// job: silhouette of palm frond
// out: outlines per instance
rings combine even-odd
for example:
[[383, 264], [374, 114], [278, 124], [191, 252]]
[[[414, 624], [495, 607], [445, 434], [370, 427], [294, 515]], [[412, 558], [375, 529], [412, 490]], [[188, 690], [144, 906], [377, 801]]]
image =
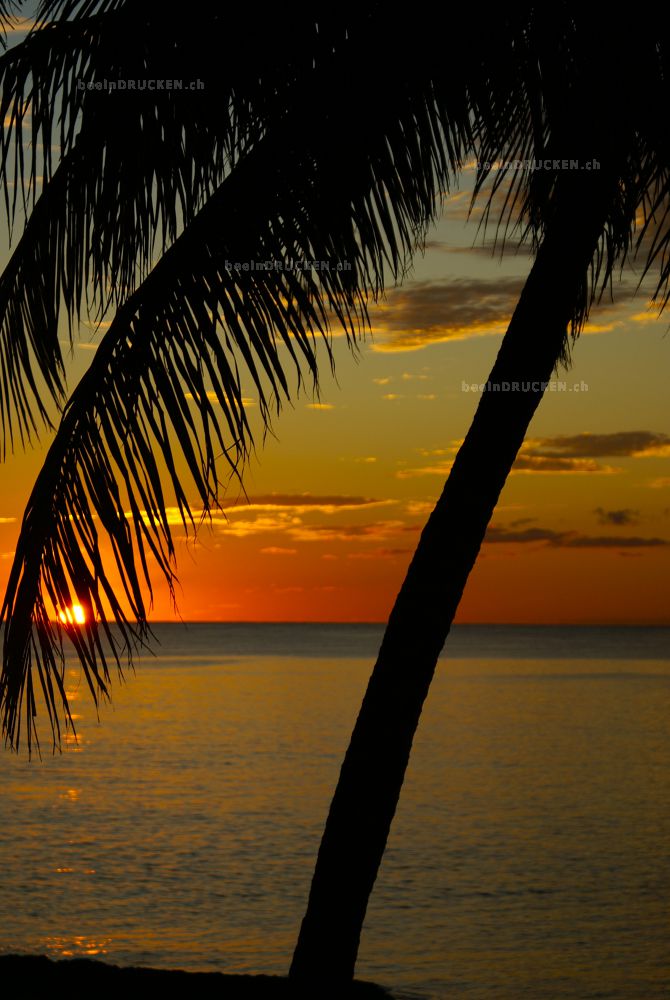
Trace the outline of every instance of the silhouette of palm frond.
[[[146, 636], [145, 586], [151, 595], [150, 558], [174, 587], [174, 548], [168, 508], [175, 501], [186, 527], [215, 508], [224, 477], [238, 474], [254, 442], [243, 404], [245, 387], [253, 386], [265, 426], [307, 378], [317, 387], [321, 343], [332, 365], [329, 337], [336, 323], [353, 346], [365, 326], [367, 302], [403, 273], [467, 155], [484, 162], [599, 156], [618, 177], [598, 252], [575, 300], [572, 331], [576, 336], [594, 297], [653, 225], [646, 266], [660, 262], [659, 296], [666, 294], [669, 266], [667, 212], [670, 154], [656, 127], [659, 103], [630, 121], [622, 103], [617, 134], [607, 113], [596, 123], [592, 113], [602, 89], [602, 64], [592, 56], [596, 28], [566, 5], [545, 18], [530, 4], [496, 17], [484, 38], [468, 40], [446, 61], [438, 30], [466, 31], [465, 13], [440, 23], [428, 38], [422, 24], [399, 28], [374, 3], [362, 12], [347, 4], [316, 22], [306, 5], [269, 13], [260, 27], [252, 10], [221, 13], [218, 3], [205, 4], [196, 31], [166, 18], [160, 3], [144, 4], [139, 32], [137, 8], [125, 0], [49, 1], [40, 6], [37, 29], [0, 59], [0, 115], [9, 123], [3, 133], [0, 173], [9, 220], [28, 219], [0, 282], [0, 411], [6, 436], [24, 441], [52, 420], [46, 395], [63, 408], [67, 388], [57, 326], [64, 313], [72, 333], [84, 315], [100, 322], [114, 315], [87, 372], [67, 403], [25, 514], [4, 604], [3, 725], [10, 742], [18, 745], [24, 717], [28, 745], [35, 736], [36, 690], [42, 689], [55, 741], [69, 712], [63, 682], [62, 628], [54, 612], [75, 602], [86, 605], [100, 622], [70, 633], [94, 698], [109, 693], [110, 670]], [[539, 244], [556, 211], [561, 170], [523, 171], [481, 169], [474, 195], [504, 206], [493, 219], [503, 239], [514, 232]], [[667, 79], [666, 48], [645, 37], [632, 55], [635, 93]], [[202, 81], [203, 89], [128, 95], [88, 88], [103, 81], [174, 78]], [[290, 270], [290, 260], [326, 262], [331, 269]], [[101, 557], [100, 530], [112, 540], [112, 567]], [[237, 270], [234, 266], [271, 261], [269, 269]], [[123, 596], [112, 585], [113, 566], [122, 578]], [[230, 40], [224, 61], [218, 52], [222, 37]], [[642, 234], [634, 225], [641, 208]]]
[[[120, 665], [121, 649], [143, 638], [146, 616], [142, 585], [150, 586], [148, 557], [151, 553], [172, 586], [174, 550], [164, 490], [170, 488], [186, 524], [193, 523], [191, 495], [205, 514], [215, 506], [224, 469], [236, 473], [253, 443], [243, 404], [243, 384], [255, 387], [264, 424], [292, 393], [286, 365], [294, 367], [298, 389], [306, 373], [317, 386], [319, 339], [330, 357], [329, 330], [337, 322], [353, 344], [366, 323], [366, 301], [381, 290], [386, 273], [398, 278], [437, 208], [439, 194], [460, 162], [463, 135], [435, 142], [450, 133], [429, 81], [406, 96], [399, 82], [390, 113], [371, 129], [365, 107], [352, 114], [361, 79], [343, 85], [334, 72], [333, 42], [322, 36], [312, 48], [323, 49], [323, 64], [308, 68], [314, 89], [295, 82], [296, 58], [278, 66], [286, 93], [269, 101], [253, 76], [246, 94], [243, 73], [231, 82], [213, 127], [210, 106], [203, 126], [192, 125], [193, 107], [177, 101], [147, 135], [146, 111], [111, 106], [102, 127], [98, 94], [73, 86], [81, 56], [69, 54], [87, 35], [57, 21], [52, 34], [58, 59], [41, 36], [52, 33], [50, 25], [28, 38], [31, 68], [32, 134], [47, 143], [53, 124], [44, 95], [66, 86], [75, 110], [60, 119], [61, 160], [48, 176], [0, 285], [2, 359], [15, 394], [3, 397], [3, 416], [29, 434], [47, 412], [33, 367], [58, 403], [64, 389], [57, 329], [61, 299], [72, 328], [86, 307], [101, 320], [112, 307], [118, 309], [88, 370], [69, 401], [27, 507], [2, 614], [5, 620], [3, 694], [5, 732], [18, 743], [24, 701], [28, 742], [34, 734], [34, 664], [57, 740], [59, 704], [67, 708], [62, 676], [61, 628], [53, 612], [76, 601], [93, 611], [101, 623], [71, 634], [94, 698], [108, 691], [110, 659]], [[9, 149], [21, 145], [20, 123], [26, 86], [25, 65], [13, 52], [0, 71], [10, 132], [3, 145], [6, 182]], [[112, 585], [98, 545], [100, 527], [110, 536], [134, 626]], [[35, 196], [37, 167], [26, 167], [25, 203]], [[314, 93], [330, 109], [326, 121], [316, 116]], [[151, 146], [157, 130], [165, 137], [164, 159]], [[319, 270], [292, 268], [291, 261], [317, 261]], [[346, 130], [348, 142], [333, 149], [333, 136]], [[122, 10], [108, 15], [116, 31]], [[156, 238], [159, 242], [158, 260], [150, 271]], [[352, 165], [350, 145], [363, 153]], [[176, 443], [186, 463], [173, 460]]]

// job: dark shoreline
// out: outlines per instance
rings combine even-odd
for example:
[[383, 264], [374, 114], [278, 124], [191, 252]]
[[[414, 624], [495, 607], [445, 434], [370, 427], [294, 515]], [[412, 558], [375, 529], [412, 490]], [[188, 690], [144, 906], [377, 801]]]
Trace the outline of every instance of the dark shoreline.
[[56, 998], [71, 996], [86, 996], [91, 989], [95, 998], [108, 995], [126, 999], [164, 995], [172, 989], [177, 995], [189, 998], [216, 998], [220, 1000], [243, 1000], [247, 998], [282, 998], [286, 1000], [378, 1000], [391, 997], [386, 990], [372, 983], [356, 981], [349, 987], [332, 987], [325, 981], [300, 988], [285, 977], [261, 975], [239, 975], [118, 966], [87, 958], [53, 960], [44, 956], [0, 954], [0, 982], [5, 992], [15, 1000], [49, 996]]

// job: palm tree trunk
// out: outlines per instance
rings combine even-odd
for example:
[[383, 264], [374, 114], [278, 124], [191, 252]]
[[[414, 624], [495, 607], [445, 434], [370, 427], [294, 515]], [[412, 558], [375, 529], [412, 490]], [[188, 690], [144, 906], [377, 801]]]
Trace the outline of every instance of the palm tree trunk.
[[442, 494], [427, 523], [393, 609], [342, 767], [321, 843], [306, 911], [289, 974], [300, 981], [327, 977], [332, 984], [352, 979], [368, 899], [375, 881], [402, 786], [412, 742], [437, 661], [500, 494], [543, 393], [542, 383], [548, 381], [561, 355], [568, 326], [585, 287], [586, 274], [602, 231], [605, 213], [602, 182], [575, 184], [576, 177], [565, 189], [570, 192], [546, 233], [489, 377], [490, 384], [535, 383], [531, 391], [484, 391], [471, 427], [456, 458]]

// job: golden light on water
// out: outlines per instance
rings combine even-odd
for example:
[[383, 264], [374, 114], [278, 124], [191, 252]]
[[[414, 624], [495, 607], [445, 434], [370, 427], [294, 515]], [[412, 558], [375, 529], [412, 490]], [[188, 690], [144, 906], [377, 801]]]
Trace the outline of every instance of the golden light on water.
[[62, 957], [81, 957], [86, 956], [90, 957], [106, 954], [111, 940], [110, 938], [90, 938], [86, 936], [63, 937], [59, 936], [51, 936], [46, 939], [45, 944], [47, 953]]
[[78, 604], [74, 604], [70, 607], [60, 611], [58, 615], [59, 619], [63, 624], [70, 625], [74, 624], [79, 625], [85, 624], [86, 620], [85, 612], [82, 606]]

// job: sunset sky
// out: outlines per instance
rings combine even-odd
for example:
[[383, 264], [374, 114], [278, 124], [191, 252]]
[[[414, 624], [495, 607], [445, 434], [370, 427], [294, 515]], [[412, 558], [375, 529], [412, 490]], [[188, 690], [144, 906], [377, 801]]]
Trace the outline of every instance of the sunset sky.
[[[186, 620], [385, 620], [424, 523], [473, 416], [480, 393], [471, 387], [486, 380], [532, 259], [526, 251], [495, 256], [467, 215], [474, 165], [463, 175], [460, 189], [448, 195], [444, 215], [403, 286], [389, 289], [385, 300], [370, 312], [373, 332], [354, 359], [341, 336], [334, 340], [337, 382], [324, 362], [320, 399], [304, 391], [275, 422], [274, 431], [249, 465], [244, 478], [249, 505], [234, 487], [222, 501], [225, 512], [189, 542], [178, 527], [178, 612]], [[639, 275], [629, 268], [615, 287], [615, 300], [597, 307], [575, 350], [573, 368], [557, 376], [567, 387], [546, 393], [501, 500], [457, 617], [461, 622], [597, 623], [670, 623], [666, 592], [670, 561], [670, 438], [667, 420], [667, 384], [670, 356], [666, 317], [647, 307], [651, 285], [635, 294]], [[0, 587], [6, 584], [24, 506], [44, 453], [39, 448], [8, 456], [0, 489]], [[99, 335], [86, 325], [79, 332], [71, 361], [71, 388], [88, 363]], [[153, 618], [170, 620], [174, 613], [163, 581], [157, 579]], [[3, 226], [0, 259], [4, 267], [8, 252]], [[256, 402], [251, 393], [246, 406], [253, 419]]]
[[[354, 360], [341, 337], [335, 340], [337, 383], [325, 364], [320, 401], [305, 392], [275, 421], [275, 433], [258, 452], [244, 476], [250, 505], [232, 488], [212, 529], [203, 527], [196, 542], [179, 542], [179, 614], [189, 620], [385, 620], [425, 519], [442, 486], [457, 447], [472, 419], [479, 393], [462, 387], [485, 381], [531, 260], [527, 253], [510, 251], [503, 262], [482, 246], [475, 222], [465, 223], [472, 173], [466, 173], [408, 280], [371, 313], [373, 333]], [[459, 612], [460, 622], [670, 622], [665, 589], [670, 568], [670, 437], [667, 433], [667, 377], [670, 347], [666, 319], [649, 310], [643, 290], [634, 297], [637, 276], [630, 272], [615, 290], [617, 302], [597, 308], [574, 353], [574, 368], [558, 376], [567, 386], [547, 393], [502, 498]], [[43, 452], [10, 455], [5, 466], [0, 513], [0, 583], [6, 583], [22, 511]], [[72, 360], [72, 385], [92, 355], [94, 332], [83, 327]], [[173, 614], [166, 588], [158, 581], [153, 617], [168, 620]]]

